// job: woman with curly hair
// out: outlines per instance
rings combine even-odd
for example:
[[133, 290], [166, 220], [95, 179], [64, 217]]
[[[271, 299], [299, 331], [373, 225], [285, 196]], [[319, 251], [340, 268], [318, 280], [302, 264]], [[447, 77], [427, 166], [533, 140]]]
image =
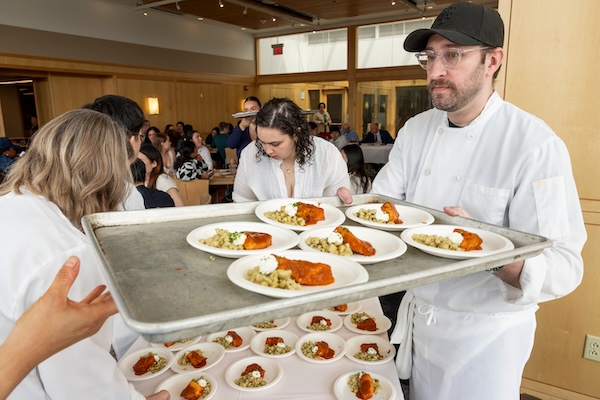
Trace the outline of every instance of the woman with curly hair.
[[336, 147], [327, 141], [310, 136], [307, 118], [295, 103], [286, 98], [273, 98], [256, 114], [256, 139], [254, 145], [247, 146], [241, 154], [239, 165], [234, 185], [233, 201], [242, 202], [280, 198], [302, 198], [332, 196], [338, 195], [343, 202], [350, 203], [352, 199], [349, 189], [350, 185], [346, 165]]

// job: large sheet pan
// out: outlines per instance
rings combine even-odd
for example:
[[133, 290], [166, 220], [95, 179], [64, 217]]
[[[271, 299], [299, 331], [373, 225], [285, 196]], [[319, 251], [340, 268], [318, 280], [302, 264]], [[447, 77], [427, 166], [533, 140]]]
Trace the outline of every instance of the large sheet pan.
[[[127, 325], [150, 341], [157, 342], [173, 341], [305, 312], [371, 297], [393, 293], [417, 286], [481, 271], [537, 255], [552, 242], [545, 238], [459, 217], [450, 217], [441, 212], [378, 195], [355, 195], [353, 205], [386, 201], [421, 208], [433, 214], [437, 224], [448, 224], [474, 227], [491, 231], [509, 238], [515, 245], [515, 249], [490, 256], [466, 260], [453, 260], [432, 256], [410, 247], [405, 254], [395, 259], [365, 266], [369, 273], [369, 282], [292, 298], [277, 299], [244, 290], [231, 283], [226, 276], [226, 270], [233, 260], [211, 255], [190, 246], [186, 240], [187, 233], [200, 226], [221, 221], [259, 221], [253, 211], [260, 202], [223, 204], [123, 212], [97, 213], [83, 218], [83, 229], [93, 240], [102, 262], [111, 292]], [[345, 209], [337, 197], [314, 199]], [[356, 225], [347, 218], [345, 225]], [[389, 232], [397, 236], [401, 232]]]

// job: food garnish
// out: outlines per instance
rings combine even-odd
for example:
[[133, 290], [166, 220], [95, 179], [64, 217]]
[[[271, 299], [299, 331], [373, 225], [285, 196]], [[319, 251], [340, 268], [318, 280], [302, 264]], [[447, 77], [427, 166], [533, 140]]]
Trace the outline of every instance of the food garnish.
[[229, 349], [233, 347], [239, 347], [243, 344], [243, 339], [234, 331], [228, 331], [226, 335], [223, 337], [218, 337], [212, 341], [219, 343], [226, 349]]
[[211, 388], [210, 382], [204, 376], [200, 376], [200, 377], [196, 379], [192, 379], [180, 394], [180, 396], [187, 400], [198, 400], [202, 399], [206, 397], [210, 394]]
[[165, 367], [167, 362], [165, 358], [161, 357], [155, 353], [149, 352], [146, 356], [141, 356], [137, 362], [132, 367], [134, 371], [135, 375], [143, 375], [148, 372], [156, 373]]
[[235, 382], [238, 386], [254, 388], [266, 385], [268, 383], [263, 379], [266, 371], [258, 364], [254, 363], [249, 365], [248, 365], [241, 375]]
[[455, 228], [452, 233], [447, 236], [420, 234], [413, 234], [412, 239], [416, 242], [430, 246], [446, 250], [463, 251], [482, 250], [481, 245], [483, 241], [478, 235], [460, 228]]

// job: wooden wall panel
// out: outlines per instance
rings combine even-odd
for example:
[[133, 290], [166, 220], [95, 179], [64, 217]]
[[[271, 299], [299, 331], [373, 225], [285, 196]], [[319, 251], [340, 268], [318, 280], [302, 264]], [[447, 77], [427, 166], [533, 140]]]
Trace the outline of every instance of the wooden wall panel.
[[597, 132], [600, 125], [600, 114], [597, 110], [596, 94], [600, 88], [600, 78], [596, 72], [600, 54], [594, 50], [600, 45], [600, 33], [595, 16], [600, 14], [600, 2], [593, 0], [583, 0], [574, 7], [566, 7], [562, 0], [548, 0], [510, 1], [510, 8], [503, 7], [508, 0], [499, 2], [503, 9], [510, 9], [508, 55], [505, 65], [505, 99], [546, 121], [565, 142], [570, 152], [579, 194], [583, 201], [588, 239], [583, 254], [586, 271], [583, 282], [575, 292], [564, 298], [541, 305], [538, 315], [538, 328], [533, 353], [524, 373], [525, 379], [600, 399], [600, 364], [582, 358], [585, 333], [600, 336], [600, 292], [597, 285], [600, 280], [600, 232], [595, 204], [600, 200], [600, 186], [594, 172], [600, 166], [597, 151], [600, 145], [600, 136]]
[[52, 109], [53, 117], [57, 116], [67, 111], [78, 108], [92, 101], [103, 94], [102, 78], [98, 77], [87, 77], [50, 74], [48, 78], [49, 88], [52, 94]]

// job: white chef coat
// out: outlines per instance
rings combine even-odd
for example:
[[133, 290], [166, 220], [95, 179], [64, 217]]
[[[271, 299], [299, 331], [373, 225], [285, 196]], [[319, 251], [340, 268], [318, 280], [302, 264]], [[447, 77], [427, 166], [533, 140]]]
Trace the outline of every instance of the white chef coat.
[[[56, 206], [43, 198], [26, 192], [21, 195], [10, 193], [0, 197], [0, 216], [4, 229], [0, 230], [0, 242], [3, 248], [0, 263], [0, 338], [3, 342], [22, 313], [45, 292], [54, 279], [56, 274], [68, 257], [74, 255], [81, 259], [81, 268], [78, 276], [69, 292], [69, 298], [78, 301], [85, 297], [93, 288], [106, 282], [90, 240], [70, 223]], [[31, 372], [13, 392], [9, 399], [83, 399], [92, 397], [96, 399], [145, 399], [127, 381], [117, 367], [116, 362], [109, 352], [113, 335], [113, 322], [111, 317], [94, 336], [81, 341], [47, 359]], [[3, 360], [3, 362], [18, 362], [18, 360]]]
[[[399, 132], [388, 162], [374, 179], [372, 192], [382, 194], [440, 210], [445, 206], [461, 206], [476, 219], [549, 238], [555, 242], [541, 254], [526, 260], [520, 279], [522, 289], [516, 289], [485, 271], [411, 289], [422, 312], [415, 306], [414, 319], [413, 380], [425, 393], [416, 393], [416, 399], [451, 399], [452, 383], [439, 393], [431, 384], [418, 385], [418, 381], [427, 373], [421, 367], [432, 362], [430, 355], [436, 350], [451, 363], [470, 363], [464, 359], [457, 359], [447, 351], [448, 342], [437, 348], [434, 341], [423, 341], [417, 337], [417, 327], [427, 326], [433, 337], [451, 336], [451, 327], [440, 323], [435, 316], [437, 312], [460, 313], [478, 318], [467, 318], [463, 328], [473, 333], [469, 346], [487, 340], [484, 334], [474, 334], [489, 323], [479, 317], [488, 314], [492, 319], [504, 314], [514, 315], [513, 323], [504, 318], [506, 332], [519, 324], [526, 339], [533, 336], [536, 303], [567, 295], [580, 284], [583, 272], [581, 251], [587, 237], [566, 146], [543, 121], [504, 101], [494, 92], [479, 117], [464, 128], [449, 128], [447, 113], [436, 109], [429, 110], [410, 119]], [[488, 398], [496, 386], [507, 384], [499, 376], [507, 376], [507, 369], [520, 374], [530, 352], [526, 346], [517, 348], [526, 354], [520, 365], [491, 366], [498, 375], [483, 366], [481, 360], [474, 362], [472, 371], [456, 378], [454, 385], [474, 388], [476, 380], [487, 382], [492, 378], [484, 397], [478, 397], [477, 392], [471, 392], [471, 398]], [[495, 351], [486, 348], [484, 358], [491, 360], [507, 349]], [[510, 398], [515, 391], [507, 392], [499, 394], [499, 399]], [[523, 315], [529, 315], [533, 321], [523, 322]]]
[[[302, 167], [295, 160], [294, 169], [295, 179], [294, 198], [302, 198], [335, 196], [338, 189], [342, 187], [349, 188], [350, 184], [346, 165], [339, 150], [332, 144], [324, 140], [311, 138], [314, 144], [314, 151], [311, 158]], [[234, 184], [233, 198], [234, 202], [245, 202], [259, 200], [265, 200], [289, 197], [286, 189], [284, 173], [281, 169], [282, 160], [273, 159], [263, 155], [258, 163], [255, 157], [258, 151], [253, 141], [242, 152]]]

